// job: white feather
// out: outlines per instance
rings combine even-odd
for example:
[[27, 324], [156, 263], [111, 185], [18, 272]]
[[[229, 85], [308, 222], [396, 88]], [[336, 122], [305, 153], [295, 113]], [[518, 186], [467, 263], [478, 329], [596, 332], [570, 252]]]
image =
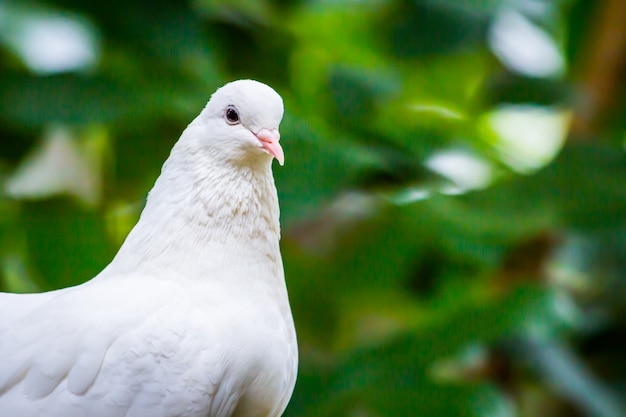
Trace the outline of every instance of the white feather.
[[[262, 147], [254, 133], [262, 129], [277, 129], [283, 114], [282, 98], [268, 86], [248, 79], [231, 83], [218, 90], [198, 117], [183, 132], [150, 193], [144, 211], [113, 261], [95, 278], [79, 286], [42, 294], [0, 294], [0, 416], [119, 417], [277, 417], [283, 412], [294, 388], [297, 363], [297, 344], [285, 284], [279, 246], [278, 201], [271, 170], [271, 157]], [[228, 124], [224, 117], [225, 107], [233, 105], [239, 110], [240, 124]]]

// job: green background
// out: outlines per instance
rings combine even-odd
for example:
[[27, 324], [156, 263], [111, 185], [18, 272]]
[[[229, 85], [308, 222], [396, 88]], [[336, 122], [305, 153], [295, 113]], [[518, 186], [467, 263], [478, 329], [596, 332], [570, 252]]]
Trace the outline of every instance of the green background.
[[268, 83], [284, 97], [286, 113], [280, 130], [287, 163], [274, 169], [281, 205], [282, 251], [301, 352], [298, 384], [285, 416], [622, 416], [626, 415], [626, 4], [621, 0], [427, 0], [297, 1], [275, 0], [117, 1], [51, 0], [46, 2], [0, 1], [0, 290], [15, 292], [43, 291], [77, 284], [94, 276], [107, 264], [138, 217], [146, 195], [176, 139], [218, 86], [237, 78], [252, 78]]

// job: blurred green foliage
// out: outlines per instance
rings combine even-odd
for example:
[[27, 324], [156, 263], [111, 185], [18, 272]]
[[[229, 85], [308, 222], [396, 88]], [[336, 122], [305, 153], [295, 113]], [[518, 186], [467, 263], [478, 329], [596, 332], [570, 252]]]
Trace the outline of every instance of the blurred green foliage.
[[[104, 267], [136, 220], [146, 194], [174, 142], [219, 85], [236, 78], [254, 78], [272, 85], [285, 99], [286, 113], [281, 129], [287, 165], [274, 171], [282, 209], [284, 263], [300, 342], [301, 362], [298, 384], [286, 416], [624, 416], [626, 412], [626, 157], [626, 75], [599, 77], [612, 88], [594, 91], [594, 68], [612, 68], [604, 55], [595, 53], [607, 38], [598, 34], [606, 27], [614, 27], [613, 43], [625, 38], [623, 29], [607, 25], [602, 16], [626, 15], [626, 6], [619, 1], [565, 0], [442, 0], [288, 1], [282, 0], [108, 1], [53, 0], [32, 2], [2, 1], [0, 7], [0, 289], [13, 292], [43, 291], [84, 282]], [[616, 49], [625, 63], [626, 48]]]

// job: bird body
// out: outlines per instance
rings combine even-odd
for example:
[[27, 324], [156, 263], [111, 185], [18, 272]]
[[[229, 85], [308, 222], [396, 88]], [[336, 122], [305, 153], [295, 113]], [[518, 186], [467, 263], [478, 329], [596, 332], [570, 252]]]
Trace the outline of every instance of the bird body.
[[271, 170], [272, 156], [282, 162], [283, 155], [278, 140], [278, 128], [283, 112], [281, 97], [266, 85], [250, 80], [239, 80], [219, 89], [177, 142], [150, 194], [139, 220], [110, 264], [92, 280], [77, 286], [42, 294], [0, 295], [0, 328], [0, 416], [105, 417], [278, 417], [283, 413], [295, 384], [297, 364], [297, 344], [287, 294], [279, 245], [280, 232], [278, 200]]

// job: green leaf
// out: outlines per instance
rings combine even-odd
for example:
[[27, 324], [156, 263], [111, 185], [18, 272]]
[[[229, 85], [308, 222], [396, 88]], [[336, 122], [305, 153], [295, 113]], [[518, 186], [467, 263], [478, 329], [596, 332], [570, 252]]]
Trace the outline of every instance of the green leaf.
[[384, 17], [380, 24], [381, 28], [386, 34], [388, 45], [395, 57], [404, 59], [430, 55], [444, 54], [478, 46], [484, 42], [489, 21], [487, 15], [482, 15], [469, 8], [463, 8], [457, 7], [456, 3], [429, 1], [400, 1], [390, 15]]
[[77, 284], [92, 278], [102, 270], [110, 261], [115, 253], [115, 249], [108, 240], [102, 213], [79, 208], [66, 200], [57, 199], [40, 202], [23, 203], [21, 213], [21, 225], [25, 231], [29, 256], [38, 274], [45, 285], [44, 290], [55, 289]]
[[542, 211], [552, 212], [556, 215], [553, 227], [562, 226], [588, 231], [612, 229], [619, 226], [623, 228], [626, 220], [626, 188], [623, 183], [626, 173], [626, 156], [615, 148], [604, 144], [572, 144], [565, 147], [556, 160], [541, 171], [534, 175], [520, 177], [510, 181], [506, 181], [485, 191], [467, 196], [467, 202], [477, 210], [485, 210], [513, 217], [512, 213], [538, 213]]
[[132, 90], [132, 86], [102, 77], [93, 77], [70, 74], [66, 74], [44, 77], [34, 77], [12, 72], [4, 74], [0, 81], [0, 89], [4, 92], [0, 97], [0, 117], [8, 123], [28, 126], [55, 123], [75, 123], [106, 122], [115, 120], [132, 113], [136, 116], [147, 110], [141, 104], [142, 97]]

